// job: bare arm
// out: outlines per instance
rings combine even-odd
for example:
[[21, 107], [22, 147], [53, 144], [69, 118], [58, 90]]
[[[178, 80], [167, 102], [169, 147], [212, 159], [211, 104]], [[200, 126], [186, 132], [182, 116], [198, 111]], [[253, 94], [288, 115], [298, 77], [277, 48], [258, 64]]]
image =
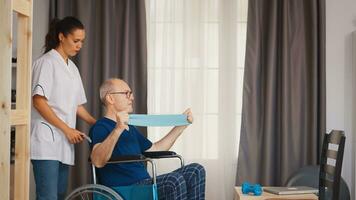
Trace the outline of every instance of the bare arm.
[[[173, 128], [172, 129], [169, 133], [160, 140], [154, 143], [147, 151], [166, 151], [170, 149], [177, 139], [188, 126], [188, 125], [184, 126], [177, 126]], [[188, 122], [192, 123], [193, 122], [193, 118], [192, 113], [190, 109], [188, 109], [182, 114], [186, 114], [187, 116]]]
[[71, 144], [72, 143], [78, 143], [82, 141], [83, 139], [82, 134], [85, 134], [77, 130], [70, 127], [64, 122], [55, 114], [53, 110], [48, 104], [48, 102], [46, 98], [42, 96], [38, 95], [35, 95], [31, 98], [33, 98], [33, 105], [34, 107], [47, 122], [48, 122], [62, 131], [65, 135]]
[[98, 143], [94, 145], [91, 155], [91, 159], [93, 164], [97, 167], [100, 168], [106, 165], [106, 164], [111, 157], [112, 153], [117, 142], [122, 133], [125, 129], [128, 130], [128, 124], [127, 126], [128, 119], [129, 117], [127, 112], [119, 112], [121, 113], [117, 113], [116, 117], [117, 121], [117, 125], [109, 135], [102, 143]]
[[91, 115], [89, 113], [83, 105], [79, 105], [77, 109], [77, 115], [83, 120], [89, 124], [92, 125], [96, 122], [95, 118]]

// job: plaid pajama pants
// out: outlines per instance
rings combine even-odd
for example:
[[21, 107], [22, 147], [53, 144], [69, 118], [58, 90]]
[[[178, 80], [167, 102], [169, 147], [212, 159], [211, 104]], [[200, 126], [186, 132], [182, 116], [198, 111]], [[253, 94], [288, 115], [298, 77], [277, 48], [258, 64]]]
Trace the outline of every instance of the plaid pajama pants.
[[[176, 170], [170, 173], [165, 174], [157, 176], [158, 198], [161, 200], [205, 200], [205, 169], [201, 165], [196, 163], [192, 163]], [[135, 184], [152, 184], [152, 179], [145, 179]]]

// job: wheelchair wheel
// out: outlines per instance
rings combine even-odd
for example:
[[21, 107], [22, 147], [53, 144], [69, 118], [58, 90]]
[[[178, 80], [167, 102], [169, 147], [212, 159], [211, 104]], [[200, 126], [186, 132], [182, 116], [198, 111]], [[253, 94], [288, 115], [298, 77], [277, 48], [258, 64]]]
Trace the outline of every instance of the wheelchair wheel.
[[102, 185], [94, 184], [89, 184], [80, 187], [71, 192], [65, 199], [66, 200], [115, 200], [124, 200], [119, 194], [112, 189], [108, 187]]

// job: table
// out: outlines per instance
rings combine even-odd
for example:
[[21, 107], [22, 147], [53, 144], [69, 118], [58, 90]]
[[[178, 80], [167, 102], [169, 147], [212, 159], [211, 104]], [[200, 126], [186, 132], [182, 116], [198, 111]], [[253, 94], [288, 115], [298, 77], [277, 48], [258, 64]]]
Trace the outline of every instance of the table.
[[307, 194], [289, 195], [277, 195], [273, 194], [263, 191], [262, 195], [261, 196], [257, 196], [242, 194], [241, 187], [235, 187], [235, 200], [318, 200], [318, 199], [317, 195], [313, 194]]

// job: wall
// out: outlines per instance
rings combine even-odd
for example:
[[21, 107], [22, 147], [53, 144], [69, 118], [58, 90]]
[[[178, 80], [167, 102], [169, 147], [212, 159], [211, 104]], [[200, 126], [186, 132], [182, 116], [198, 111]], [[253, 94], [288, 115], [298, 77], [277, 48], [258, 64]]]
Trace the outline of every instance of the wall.
[[342, 173], [342, 175], [348, 184], [352, 194], [352, 199], [355, 199], [355, 157], [356, 135], [356, 116], [355, 112], [356, 108], [356, 100], [355, 96], [356, 92], [356, 72], [356, 62], [353, 63], [353, 57], [356, 57], [356, 48], [353, 50], [352, 32], [356, 31], [356, 0], [326, 0], [326, 56], [327, 106], [327, 130], [336, 129], [344, 130], [346, 135], [346, 143]]
[[44, 49], [43, 48], [45, 40], [45, 36], [48, 30], [49, 16], [49, 2], [51, 1], [45, 0], [36, 0], [34, 1], [33, 10], [33, 40], [33, 46], [32, 50], [33, 60], [42, 55]]

